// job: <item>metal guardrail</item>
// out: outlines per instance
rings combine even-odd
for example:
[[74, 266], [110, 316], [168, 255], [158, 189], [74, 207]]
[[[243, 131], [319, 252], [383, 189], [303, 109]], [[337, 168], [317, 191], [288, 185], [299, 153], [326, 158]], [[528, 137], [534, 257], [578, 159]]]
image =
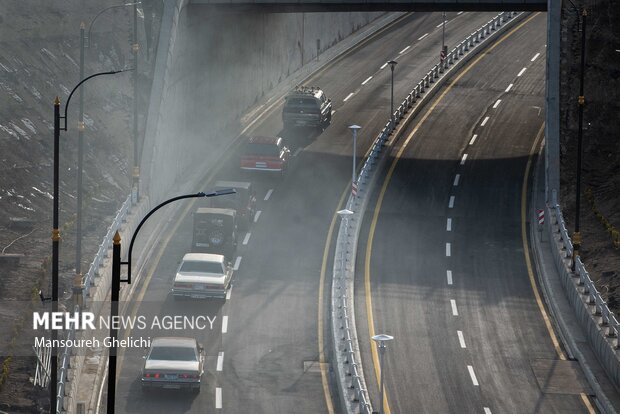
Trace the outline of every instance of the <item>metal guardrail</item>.
[[84, 299], [90, 296], [90, 289], [92, 282], [104, 260], [107, 258], [114, 234], [120, 227], [122, 223], [125, 219], [132, 205], [132, 196], [130, 194], [122, 205], [118, 211], [103, 240], [93, 260], [90, 265], [87, 273], [85, 274], [83, 282], [84, 285], [83, 294]]
[[[579, 279], [576, 282], [576, 288], [579, 293], [585, 297], [584, 306], [594, 307], [591, 311], [592, 315], [600, 318], [599, 325], [601, 329], [608, 329], [605, 333], [607, 338], [616, 339], [616, 343], [611, 345], [618, 349], [620, 344], [617, 339], [620, 332], [620, 325], [615, 315], [609, 308], [601, 296], [579, 256], [575, 261], [575, 271], [572, 276]], [[560, 207], [558, 204], [552, 207], [559, 230], [560, 236], [560, 241], [563, 247], [559, 253], [564, 260], [568, 259], [572, 265], [573, 246], [566, 227]]]
[[354, 214], [341, 220], [335, 250], [335, 258], [332, 277], [331, 309], [333, 342], [338, 375], [339, 389], [346, 413], [358, 412], [368, 414], [373, 412], [364, 377], [355, 323], [353, 303], [353, 287], [357, 241], [365, 208], [375, 172], [380, 162], [385, 159], [383, 149], [390, 136], [403, 117], [441, 75], [462, 57], [505, 23], [520, 13], [507, 12], [499, 14], [467, 37], [447, 54], [443, 62], [434, 66], [418, 83], [394, 112], [394, 122], [389, 120], [374, 141], [356, 180], [358, 185], [358, 197], [349, 196], [346, 209], [351, 210]]
[[[93, 279], [97, 274], [99, 268], [107, 257], [112, 244], [112, 239], [116, 231], [119, 230], [126, 218], [132, 205], [131, 193], [118, 211], [105, 236], [84, 278], [83, 283], [83, 296], [85, 301], [88, 296]], [[65, 384], [67, 381], [67, 375], [70, 363], [71, 353], [71, 347], [66, 346], [58, 351], [58, 356], [60, 359], [58, 377], [58, 382], [56, 402], [56, 412], [59, 413], [63, 412], [63, 407], [65, 392]], [[66, 339], [71, 340], [75, 338], [76, 333], [74, 328], [68, 331]], [[75, 306], [74, 311], [79, 312], [79, 306]]]

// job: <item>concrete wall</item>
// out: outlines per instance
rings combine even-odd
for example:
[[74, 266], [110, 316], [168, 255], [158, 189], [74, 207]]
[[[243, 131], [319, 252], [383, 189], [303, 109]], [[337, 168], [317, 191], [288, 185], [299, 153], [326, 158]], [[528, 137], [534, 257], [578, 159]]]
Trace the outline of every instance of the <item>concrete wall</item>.
[[[164, 79], [155, 79], [154, 90], [161, 88], [161, 105], [150, 110], [142, 161], [143, 186], [154, 202], [168, 195], [191, 174], [213, 160], [240, 131], [240, 117], [250, 107], [263, 99], [272, 89], [286, 80], [308, 62], [316, 58], [318, 38], [322, 52], [384, 13], [327, 13], [279, 14], [213, 12], [200, 5], [187, 5], [180, 0], [175, 7], [168, 5], [163, 17], [169, 23], [162, 22], [163, 30], [170, 30], [168, 40], [163, 32], [158, 53], [165, 54], [166, 75]], [[156, 106], [157, 92], [152, 97], [151, 106]]]

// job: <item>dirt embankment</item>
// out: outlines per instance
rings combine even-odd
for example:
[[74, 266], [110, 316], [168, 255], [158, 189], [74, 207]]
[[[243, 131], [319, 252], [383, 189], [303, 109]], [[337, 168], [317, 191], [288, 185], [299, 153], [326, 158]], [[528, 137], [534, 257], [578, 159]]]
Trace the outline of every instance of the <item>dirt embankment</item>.
[[[33, 309], [40, 307], [36, 292], [40, 287], [46, 295], [50, 296], [50, 276], [53, 176], [53, 102], [56, 95], [61, 99], [61, 115], [70, 91], [79, 81], [80, 22], [85, 22], [87, 32], [89, 22], [102, 9], [119, 3], [114, 1], [88, 2], [73, 0], [59, 2], [26, 1], [4, 2], [0, 12], [0, 208], [0, 251], [25, 255], [16, 267], [0, 263], [0, 301], [18, 300], [31, 303]], [[85, 273], [117, 209], [129, 193], [131, 180], [133, 91], [130, 72], [110, 77], [103, 77], [87, 82], [85, 89], [84, 171], [82, 272]], [[60, 253], [60, 297], [68, 300], [75, 271], [75, 232], [77, 179], [78, 94], [72, 97], [68, 113], [68, 131], [60, 134], [60, 229], [62, 239]], [[100, 16], [92, 27], [90, 45], [85, 54], [85, 74], [133, 66], [130, 44], [132, 30], [131, 7], [110, 9]], [[24, 357], [25, 351], [5, 349], [0, 356], [0, 409], [12, 412], [40, 412], [49, 410], [49, 394], [31, 383], [35, 361], [34, 357]], [[24, 323], [28, 323], [29, 310], [22, 307], [0, 314], [0, 330], [8, 335], [18, 335]], [[144, 115], [150, 88], [151, 63], [147, 58], [147, 47], [142, 43], [140, 52], [139, 107]], [[139, 18], [139, 31], [143, 40], [145, 23], [153, 14], [149, 12]], [[16, 225], [12, 218], [26, 219], [25, 225]], [[156, 2], [142, 1], [146, 10]], [[139, 125], [142, 132], [144, 119], [141, 114]]]
[[575, 220], [575, 196], [579, 85], [581, 46], [581, 9], [585, 6], [587, 11], [586, 32], [586, 60], [584, 90], [585, 102], [584, 111], [582, 187], [580, 226], [582, 237], [581, 255], [586, 267], [615, 314], [620, 315], [620, 250], [614, 230], [620, 231], [620, 28], [620, 8], [615, 0], [574, 1], [580, 11], [576, 11], [567, 1], [563, 13], [561, 92], [561, 203], [569, 229], [573, 232]]

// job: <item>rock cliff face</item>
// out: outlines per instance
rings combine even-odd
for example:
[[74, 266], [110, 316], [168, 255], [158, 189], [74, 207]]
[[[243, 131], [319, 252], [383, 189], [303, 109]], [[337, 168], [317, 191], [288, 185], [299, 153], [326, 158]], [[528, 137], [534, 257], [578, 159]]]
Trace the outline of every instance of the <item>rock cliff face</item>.
[[587, 11], [586, 26], [586, 59], [584, 91], [585, 101], [584, 114], [581, 216], [580, 224], [582, 236], [582, 259], [603, 294], [607, 296], [609, 305], [618, 316], [620, 309], [620, 243], [615, 241], [620, 237], [613, 229], [620, 232], [620, 9], [615, 0], [587, 1], [574, 2], [580, 10], [575, 10], [569, 2], [564, 2], [562, 25], [561, 88], [561, 203], [569, 229], [573, 230], [575, 221], [575, 194], [578, 111], [581, 47], [581, 9], [585, 6]]

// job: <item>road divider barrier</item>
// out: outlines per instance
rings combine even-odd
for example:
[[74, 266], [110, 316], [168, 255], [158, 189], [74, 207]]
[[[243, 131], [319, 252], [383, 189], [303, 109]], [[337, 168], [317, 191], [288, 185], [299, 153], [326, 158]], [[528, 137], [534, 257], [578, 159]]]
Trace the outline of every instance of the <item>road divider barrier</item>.
[[338, 232], [334, 256], [331, 297], [332, 355], [331, 361], [335, 369], [341, 403], [344, 411], [350, 414], [355, 413], [372, 414], [373, 410], [363, 370], [354, 314], [354, 284], [357, 243], [365, 210], [378, 175], [374, 173], [380, 170], [387, 159], [386, 155], [397, 139], [390, 139], [399, 123], [408, 114], [407, 121], [413, 118], [434, 95], [447, 78], [479, 52], [487, 44], [522, 18], [525, 13], [502, 12], [467, 37], [448, 53], [443, 62], [437, 64], [419, 81], [394, 112], [394, 122], [389, 120], [373, 142], [356, 180], [357, 184], [357, 196], [349, 196], [346, 206], [353, 214], [342, 218]]

